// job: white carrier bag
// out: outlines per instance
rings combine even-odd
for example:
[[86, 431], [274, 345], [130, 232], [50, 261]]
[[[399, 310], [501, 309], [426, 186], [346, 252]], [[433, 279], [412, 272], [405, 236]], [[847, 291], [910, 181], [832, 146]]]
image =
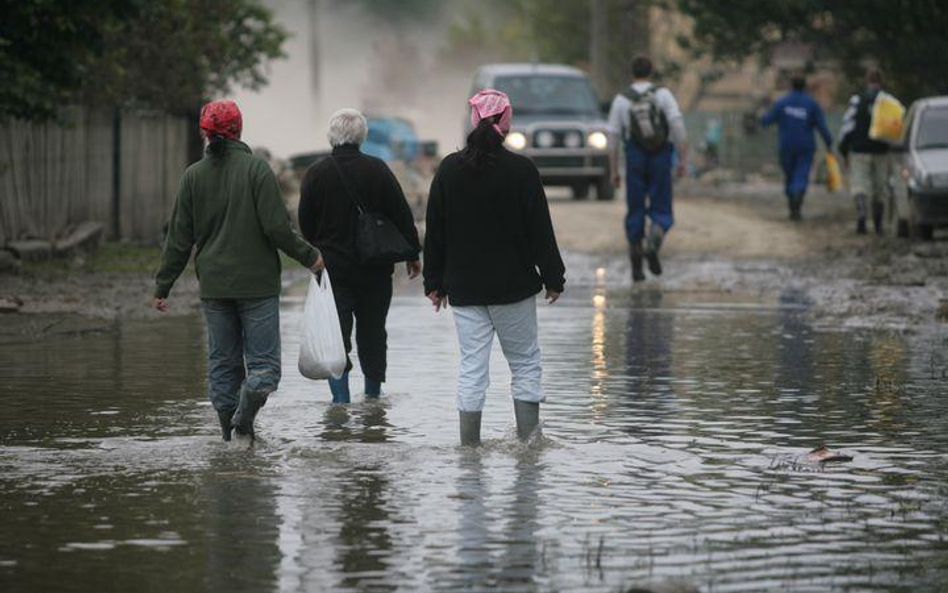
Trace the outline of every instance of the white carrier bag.
[[347, 360], [340, 325], [328, 271], [323, 270], [319, 281], [312, 275], [304, 307], [298, 368], [301, 374], [308, 379], [317, 380], [332, 378], [339, 379], [345, 371]]

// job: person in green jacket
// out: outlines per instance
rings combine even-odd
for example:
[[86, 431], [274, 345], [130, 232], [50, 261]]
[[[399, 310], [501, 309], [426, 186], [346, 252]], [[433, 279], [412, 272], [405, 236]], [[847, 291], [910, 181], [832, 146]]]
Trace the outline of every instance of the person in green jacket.
[[152, 303], [159, 312], [168, 311], [167, 296], [188, 262], [193, 251], [208, 335], [209, 398], [218, 414], [224, 442], [231, 440], [231, 432], [252, 442], [254, 417], [278, 385], [281, 375], [279, 305], [281, 267], [278, 248], [314, 273], [323, 269], [322, 254], [299, 235], [291, 223], [275, 177], [265, 161], [253, 155], [249, 147], [240, 140], [243, 119], [235, 102], [223, 99], [203, 106], [199, 125], [208, 142], [205, 157], [188, 168], [181, 180], [164, 245]]

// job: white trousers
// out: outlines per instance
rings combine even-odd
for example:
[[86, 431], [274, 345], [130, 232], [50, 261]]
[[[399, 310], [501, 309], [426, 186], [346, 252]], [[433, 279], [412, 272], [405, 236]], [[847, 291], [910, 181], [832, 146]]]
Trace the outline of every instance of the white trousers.
[[453, 308], [461, 355], [457, 394], [457, 404], [460, 411], [474, 412], [483, 410], [486, 392], [489, 385], [489, 362], [495, 332], [512, 374], [511, 391], [513, 399], [530, 402], [541, 402], [545, 400], [541, 385], [542, 373], [538, 340], [536, 301], [534, 296], [516, 303], [486, 306], [462, 306]]

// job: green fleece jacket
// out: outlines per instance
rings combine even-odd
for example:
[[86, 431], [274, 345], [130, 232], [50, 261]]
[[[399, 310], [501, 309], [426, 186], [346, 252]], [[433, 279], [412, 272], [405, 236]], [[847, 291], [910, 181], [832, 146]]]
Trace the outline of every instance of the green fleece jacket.
[[279, 295], [281, 289], [279, 249], [306, 267], [312, 266], [318, 258], [318, 250], [305, 241], [292, 226], [275, 177], [265, 161], [252, 155], [248, 146], [242, 142], [227, 140], [225, 153], [219, 157], [206, 156], [186, 170], [180, 184], [156, 278], [155, 297], [166, 298], [174, 283], [186, 266], [193, 248], [195, 252], [195, 268], [200, 284], [200, 298], [261, 298]]

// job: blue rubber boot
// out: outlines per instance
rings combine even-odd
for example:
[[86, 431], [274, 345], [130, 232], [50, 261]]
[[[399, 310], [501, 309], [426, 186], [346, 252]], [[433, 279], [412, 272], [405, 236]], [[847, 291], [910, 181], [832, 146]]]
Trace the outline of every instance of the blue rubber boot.
[[381, 382], [369, 378], [365, 378], [365, 394], [367, 398], [378, 398], [381, 394]]
[[350, 403], [350, 394], [348, 376], [348, 372], [345, 372], [340, 379], [336, 379], [330, 378], [328, 381], [333, 398], [331, 403]]

